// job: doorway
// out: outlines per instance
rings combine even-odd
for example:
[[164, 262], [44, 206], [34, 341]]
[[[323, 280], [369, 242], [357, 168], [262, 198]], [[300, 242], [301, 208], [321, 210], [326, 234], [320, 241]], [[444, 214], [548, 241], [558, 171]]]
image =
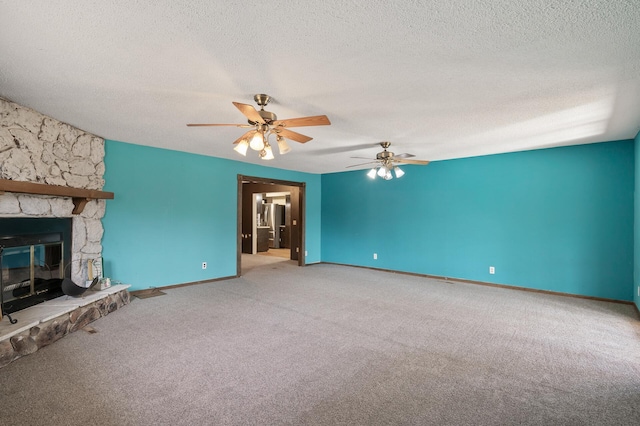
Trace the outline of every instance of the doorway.
[[237, 271], [236, 276], [240, 276], [242, 272], [242, 255], [255, 254], [274, 256], [288, 255], [290, 260], [296, 261], [299, 266], [305, 266], [305, 234], [304, 230], [305, 214], [304, 208], [305, 202], [305, 183], [238, 175], [237, 256]]

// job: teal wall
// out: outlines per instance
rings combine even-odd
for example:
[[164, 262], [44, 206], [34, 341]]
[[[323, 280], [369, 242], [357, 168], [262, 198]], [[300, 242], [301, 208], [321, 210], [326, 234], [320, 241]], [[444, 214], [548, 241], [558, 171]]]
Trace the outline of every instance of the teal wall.
[[[634, 213], [635, 218], [634, 235], [634, 286], [633, 295], [636, 306], [640, 309], [640, 299], [639, 295], [640, 287], [640, 195], [636, 194], [635, 199]], [[640, 132], [636, 135], [635, 142], [635, 188], [640, 188]]]
[[[405, 166], [405, 177], [388, 181], [367, 179], [365, 170], [322, 175], [322, 261], [332, 262], [465, 279], [619, 300], [633, 300], [634, 237], [634, 141], [621, 141], [435, 162], [427, 166]], [[489, 275], [489, 265], [496, 268], [495, 275]], [[378, 253], [378, 260], [373, 259], [373, 252]]]
[[[115, 200], [108, 200], [104, 220], [103, 254], [106, 275], [131, 285], [133, 290], [232, 276], [236, 275], [237, 221], [237, 178], [238, 174], [306, 183], [306, 263], [320, 262], [320, 215], [321, 179], [320, 175], [295, 172], [222, 159], [107, 140], [105, 146], [105, 190], [115, 192]], [[209, 262], [206, 270], [200, 269], [203, 261]]]
[[[504, 284], [575, 294], [639, 302], [635, 285], [640, 285], [640, 232], [633, 229], [634, 217], [640, 221], [640, 205], [634, 209], [634, 185], [640, 182], [640, 135], [634, 141], [621, 141], [436, 162], [424, 167], [406, 165], [404, 178], [385, 181], [368, 179], [363, 171], [319, 175], [288, 171], [216, 158], [113, 141], [106, 141], [106, 190], [115, 192], [115, 200], [109, 200], [104, 222], [103, 254], [106, 274], [140, 289], [231, 276], [236, 272], [236, 238], [237, 174], [306, 183], [306, 263], [325, 261]], [[201, 261], [208, 261], [208, 270], [201, 270]], [[489, 265], [496, 268], [495, 276], [488, 273]]]

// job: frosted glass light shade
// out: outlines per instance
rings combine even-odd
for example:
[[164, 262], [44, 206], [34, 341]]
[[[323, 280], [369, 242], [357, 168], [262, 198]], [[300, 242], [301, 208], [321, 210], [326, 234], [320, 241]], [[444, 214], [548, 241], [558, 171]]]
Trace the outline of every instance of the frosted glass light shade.
[[249, 147], [249, 143], [245, 140], [243, 140], [237, 144], [236, 145], [233, 149], [240, 154], [244, 156], [246, 156], [247, 151]]
[[372, 168], [367, 174], [368, 177], [372, 179], [375, 179], [377, 172], [375, 168]]
[[278, 136], [277, 138], [277, 142], [279, 150], [279, 153], [282, 155], [287, 153], [291, 151], [290, 147], [282, 136]]
[[[267, 144], [261, 152], [260, 155], [261, 153], [261, 159], [266, 160], [270, 160], [274, 159], [273, 151], [272, 150], [271, 146]], [[264, 155], [262, 155], [263, 151], [264, 153]]]
[[249, 143], [250, 148], [257, 151], [262, 151], [265, 146], [264, 136], [261, 132], [256, 132]]
[[395, 174], [396, 178], [399, 178], [401, 177], [406, 173], [398, 167], [396, 166], [394, 169]]

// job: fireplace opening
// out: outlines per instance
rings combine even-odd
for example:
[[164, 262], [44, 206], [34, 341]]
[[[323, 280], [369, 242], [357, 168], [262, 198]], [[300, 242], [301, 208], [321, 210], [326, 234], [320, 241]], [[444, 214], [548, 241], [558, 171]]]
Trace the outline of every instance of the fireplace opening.
[[9, 314], [63, 295], [61, 284], [64, 278], [70, 278], [71, 240], [71, 219], [29, 218], [1, 218], [0, 223], [0, 299], [3, 313]]

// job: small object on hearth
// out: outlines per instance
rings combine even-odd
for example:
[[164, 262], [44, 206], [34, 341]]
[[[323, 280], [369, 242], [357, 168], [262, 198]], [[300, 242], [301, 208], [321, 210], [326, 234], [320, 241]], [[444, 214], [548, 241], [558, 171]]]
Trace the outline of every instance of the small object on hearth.
[[97, 277], [93, 279], [87, 287], [89, 289], [95, 290], [99, 290], [98, 286], [97, 288], [98, 281], [99, 283], [99, 278]]
[[100, 279], [98, 284], [96, 289], [103, 290], [107, 289], [111, 287], [111, 282], [110, 278], [102, 278], [103, 279]]
[[105, 290], [111, 287], [112, 286], [112, 282], [110, 278], [102, 278], [100, 279], [96, 276], [88, 287], [88, 289], [90, 289], [94, 291], [98, 291]]
[[76, 284], [69, 278], [64, 278], [61, 285], [63, 293], [68, 296], [79, 296], [83, 294], [87, 289], [87, 287], [83, 287]]
[[90, 280], [96, 278], [103, 279], [103, 265], [102, 258], [93, 259], [89, 260], [87, 265], [88, 269], [88, 276]]

